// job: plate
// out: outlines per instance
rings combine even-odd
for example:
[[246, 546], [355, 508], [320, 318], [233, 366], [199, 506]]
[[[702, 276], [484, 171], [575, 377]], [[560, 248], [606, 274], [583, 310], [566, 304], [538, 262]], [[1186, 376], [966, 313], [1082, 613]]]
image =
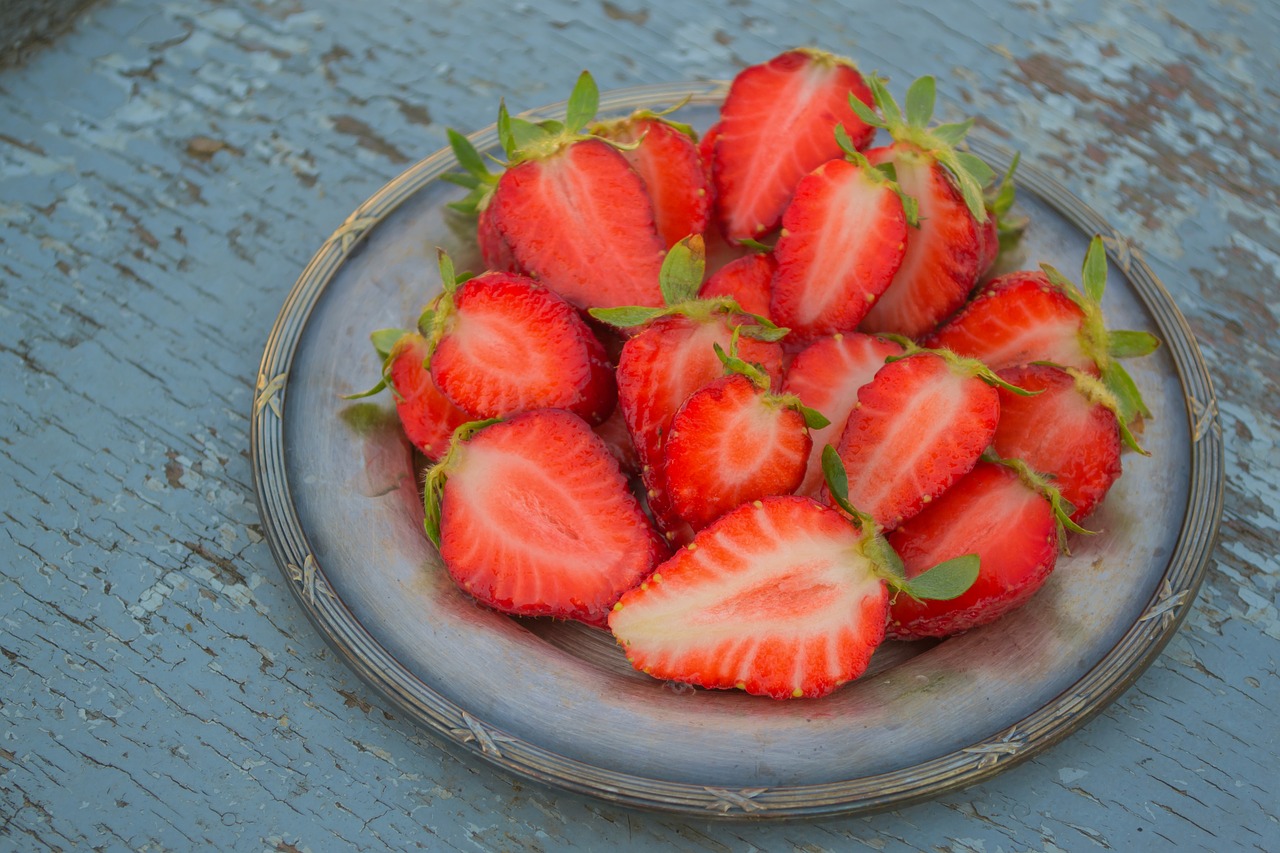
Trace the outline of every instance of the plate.
[[[632, 671], [609, 635], [573, 624], [509, 618], [478, 606], [453, 586], [424, 534], [411, 449], [400, 435], [390, 400], [345, 402], [339, 396], [369, 386], [379, 369], [367, 336], [373, 329], [406, 325], [438, 289], [434, 250], [441, 245], [463, 269], [480, 267], [469, 226], [443, 207], [462, 192], [438, 177], [457, 168], [450, 151], [441, 151], [413, 166], [361, 205], [323, 245], [289, 294], [265, 348], [252, 412], [251, 449], [256, 492], [269, 545], [303, 611], [349, 666], [399, 710], [429, 732], [515, 774], [625, 805], [703, 816], [770, 818], [859, 813], [895, 807], [984, 780], [1052, 746], [1114, 700], [1154, 660], [1188, 611], [1205, 571], [1222, 509], [1222, 439], [1215, 398], [1194, 338], [1170, 297], [1129, 241], [1025, 159], [1019, 171], [1020, 205], [1032, 220], [1021, 253], [1024, 266], [1044, 261], [1077, 271], [1092, 233], [1104, 235], [1110, 262], [1105, 308], [1112, 327], [1148, 329], [1165, 342], [1156, 354], [1129, 364], [1154, 414], [1142, 439], [1153, 457], [1125, 456], [1125, 472], [1090, 523], [1100, 534], [1075, 540], [1074, 549], [1031, 603], [992, 626], [940, 642], [890, 643], [879, 649], [867, 675], [822, 700], [781, 702], [657, 681]], [[668, 106], [690, 95], [679, 118], [705, 129], [727, 91], [724, 83], [690, 83], [615, 91], [601, 97], [602, 117]], [[1009, 153], [978, 140], [970, 146], [1002, 171]], [[491, 127], [470, 137], [481, 150], [497, 150]], [[561, 103], [529, 114], [536, 119], [564, 116]]]

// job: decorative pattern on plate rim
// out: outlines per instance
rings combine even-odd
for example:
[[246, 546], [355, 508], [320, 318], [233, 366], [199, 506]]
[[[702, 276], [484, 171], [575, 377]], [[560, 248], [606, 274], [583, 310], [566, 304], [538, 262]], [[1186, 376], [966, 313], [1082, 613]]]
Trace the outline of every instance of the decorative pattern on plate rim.
[[490, 731], [466, 711], [461, 711], [461, 718], [465, 727], [458, 727], [450, 729], [450, 733], [462, 743], [476, 742], [482, 753], [498, 759], [504, 758], [497, 744], [501, 742], [512, 743], [513, 739], [499, 733]]
[[268, 380], [265, 373], [259, 373], [256, 386], [257, 395], [254, 406], [254, 413], [256, 417], [266, 408], [270, 408], [277, 418], [282, 418], [281, 401], [287, 378], [287, 372], [281, 372]]
[[1139, 623], [1147, 622], [1158, 618], [1160, 627], [1163, 628], [1176, 619], [1176, 611], [1190, 596], [1192, 590], [1186, 589], [1180, 591], [1175, 594], [1168, 579], [1164, 579], [1154, 604], [1138, 619]]
[[1018, 731], [1016, 726], [1008, 730], [1002, 737], [980, 744], [963, 748], [961, 752], [981, 756], [977, 763], [978, 768], [984, 768], [996, 764], [1002, 757], [1017, 755], [1026, 745], [1026, 739]]
[[739, 809], [744, 813], [752, 813], [766, 810], [769, 806], [754, 799], [769, 790], [768, 788], [750, 788], [734, 790], [719, 788], [706, 787], [704, 790], [716, 799], [706, 805], [707, 810], [716, 811], [722, 814], [726, 814], [735, 809]]

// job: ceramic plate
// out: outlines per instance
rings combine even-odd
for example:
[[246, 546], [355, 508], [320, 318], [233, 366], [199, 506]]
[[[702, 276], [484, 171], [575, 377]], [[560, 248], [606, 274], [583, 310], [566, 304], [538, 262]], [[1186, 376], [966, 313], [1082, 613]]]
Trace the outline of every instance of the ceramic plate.
[[[980, 781], [1050, 747], [1116, 698], [1154, 659], [1187, 613], [1204, 573], [1223, 505], [1221, 432], [1209, 379], [1186, 322], [1138, 253], [1100, 217], [1024, 160], [1019, 173], [1020, 205], [1032, 222], [1016, 264], [1050, 263], [1077, 272], [1092, 233], [1105, 236], [1111, 262], [1105, 308], [1112, 328], [1150, 329], [1166, 343], [1156, 354], [1129, 364], [1154, 414], [1142, 439], [1153, 457], [1125, 456], [1125, 472], [1090, 524], [1100, 535], [1080, 539], [1031, 603], [992, 626], [940, 642], [890, 643], [878, 650], [868, 675], [821, 700], [783, 702], [656, 681], [631, 670], [608, 634], [571, 624], [513, 619], [479, 607], [454, 587], [425, 536], [411, 450], [400, 435], [389, 398], [347, 403], [339, 396], [372, 385], [380, 368], [367, 336], [373, 329], [409, 325], [438, 288], [434, 250], [445, 247], [463, 269], [480, 269], [470, 224], [445, 209], [462, 191], [438, 178], [457, 164], [445, 150], [413, 166], [360, 206], [322, 247], [290, 293], [267, 343], [255, 397], [251, 441], [257, 495], [269, 543], [304, 612], [347, 663], [401, 712], [435, 735], [513, 773], [618, 803], [696, 815], [764, 818], [864, 812], [893, 807]], [[602, 97], [601, 116], [620, 115], [640, 107], [664, 108], [691, 94], [679, 117], [701, 129], [714, 122], [725, 84], [699, 83], [623, 90]], [[1008, 153], [976, 142], [972, 146], [1002, 172]], [[497, 150], [492, 127], [471, 136], [480, 149]], [[533, 112], [535, 119], [562, 115], [563, 104]]]

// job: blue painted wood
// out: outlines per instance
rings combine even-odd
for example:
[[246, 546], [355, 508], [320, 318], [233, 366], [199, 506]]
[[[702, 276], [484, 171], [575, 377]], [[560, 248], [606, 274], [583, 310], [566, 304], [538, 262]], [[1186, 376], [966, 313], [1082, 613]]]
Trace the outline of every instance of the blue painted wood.
[[[0, 844], [21, 849], [138, 848], [554, 850], [580, 848], [979, 850], [1278, 849], [1280, 659], [1277, 357], [1269, 350], [1277, 330], [1280, 228], [1275, 73], [1280, 16], [1273, 3], [1130, 2], [898, 4], [675, 3], [659, 0], [498, 4], [265, 0], [110, 0], [90, 9], [59, 42], [0, 74], [0, 611]], [[247, 421], [261, 347], [289, 286], [322, 240], [363, 199], [411, 161], [444, 145], [446, 126], [471, 129], [491, 122], [498, 97], [521, 109], [560, 99], [584, 66], [607, 87], [723, 76], [801, 42], [830, 47], [896, 79], [934, 72], [949, 113], [976, 114], [1134, 238], [1194, 327], [1218, 384], [1229, 467], [1224, 527], [1209, 579], [1188, 621], [1163, 656], [1118, 703], [1055, 749], [978, 787], [876, 818], [765, 826], [713, 824], [642, 814], [543, 789], [458, 757], [383, 710], [362, 683], [331, 655], [297, 610], [261, 536], [246, 459]]]

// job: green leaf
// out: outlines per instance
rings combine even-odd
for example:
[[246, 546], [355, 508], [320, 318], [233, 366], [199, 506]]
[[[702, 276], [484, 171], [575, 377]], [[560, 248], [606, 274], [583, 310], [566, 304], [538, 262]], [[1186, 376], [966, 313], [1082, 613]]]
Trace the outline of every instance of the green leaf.
[[954, 146], [960, 143], [967, 135], [975, 121], [971, 118], [962, 122], [941, 124], [931, 130], [931, 134], [947, 145]]
[[868, 81], [876, 103], [884, 117], [884, 121], [881, 126], [887, 125], [891, 128], [895, 125], [902, 126], [905, 122], [902, 111], [885, 85], [885, 80], [876, 74], [872, 74]]
[[374, 396], [387, 388], [387, 380], [384, 378], [371, 388], [365, 391], [346, 395], [339, 395], [342, 400], [354, 400]]
[[843, 461], [834, 447], [829, 444], [824, 447], [822, 454], [822, 469], [829, 493], [833, 501], [851, 515], [857, 516], [857, 512], [848, 501], [848, 488], [847, 471]]
[[705, 267], [705, 244], [701, 234], [693, 234], [679, 241], [668, 252], [660, 269], [660, 288], [667, 306], [673, 306], [696, 299], [702, 284]]
[[498, 115], [496, 126], [500, 143], [508, 159], [514, 158], [516, 151], [516, 146], [511, 127], [511, 117], [505, 105], [505, 100], [500, 100]]
[[553, 134], [537, 124], [522, 119], [511, 117], [509, 124], [510, 131], [513, 142], [515, 155], [550, 138]]
[[439, 176], [441, 180], [469, 189], [473, 189], [480, 185], [481, 181], [473, 175], [465, 173], [453, 172], [449, 172]]
[[1089, 300], [1095, 303], [1100, 303], [1105, 290], [1107, 275], [1107, 262], [1104, 244], [1100, 236], [1096, 236], [1091, 240], [1089, 248], [1082, 266], [1082, 278], [1083, 290]]
[[611, 308], [592, 308], [587, 312], [595, 319], [618, 328], [629, 328], [645, 324], [653, 319], [666, 313], [666, 309], [637, 306], [626, 306]]
[[[781, 340], [790, 332], [789, 328], [776, 326], [766, 320], [767, 325], [759, 323], [741, 326], [741, 334], [752, 339], [767, 342], [776, 342]], [[765, 320], [757, 315], [746, 314], [757, 320]]]
[[900, 556], [880, 533], [874, 529], [874, 525], [867, 525], [869, 517], [861, 514], [864, 525], [870, 526], [871, 531], [862, 545], [863, 553], [887, 576], [887, 580], [895, 587], [907, 589], [909, 583], [906, 577], [905, 567]]
[[907, 121], [912, 127], [922, 128], [926, 127], [932, 117], [935, 105], [936, 93], [935, 78], [929, 75], [921, 77], [914, 81], [907, 92], [906, 103]]
[[1105, 385], [1116, 396], [1119, 417], [1127, 426], [1136, 416], [1151, 417], [1151, 412], [1147, 407], [1135, 382], [1119, 361], [1109, 359], [1102, 371], [1102, 379]]
[[424, 529], [430, 541], [438, 549], [441, 543], [441, 527], [443, 491], [447, 476], [444, 472], [444, 461], [435, 466], [429, 471], [424, 487]]
[[481, 181], [494, 179], [487, 167], [483, 158], [467, 137], [449, 127], [446, 132], [453, 152], [463, 170], [471, 176]]
[[770, 378], [766, 372], [758, 366], [746, 361], [737, 355], [737, 348], [738, 328], [735, 328], [733, 337], [728, 354], [718, 343], [713, 343], [713, 349], [726, 370], [726, 374], [736, 374], [744, 376], [758, 389], [767, 390], [770, 383]]
[[882, 128], [886, 127], [885, 123], [874, 111], [871, 107], [851, 93], [849, 94], [849, 103], [852, 110], [863, 123], [871, 127]]
[[743, 238], [738, 241], [740, 246], [750, 249], [758, 253], [768, 253], [773, 251], [774, 247], [768, 245], [750, 238]]
[[1041, 263], [1041, 268], [1050, 282], [1062, 290], [1081, 310], [1087, 314], [1090, 308], [1084, 296], [1080, 291], [1078, 287], [1054, 267], [1046, 263]]
[[892, 161], [886, 161], [873, 167], [876, 169], [888, 179], [895, 182], [897, 181], [896, 166]]
[[455, 288], [457, 283], [457, 279], [453, 261], [444, 249], [438, 247], [437, 251], [438, 265], [441, 281], [445, 292], [452, 292]]
[[911, 579], [903, 590], [916, 599], [949, 600], [957, 598], [970, 588], [979, 574], [980, 560], [976, 554], [966, 554], [940, 563]]
[[979, 157], [966, 151], [960, 151], [956, 153], [956, 158], [960, 165], [981, 188], [993, 181], [996, 175], [993, 169]]
[[567, 106], [565, 126], [569, 133], [576, 134], [582, 130], [596, 115], [599, 102], [599, 93], [597, 85], [588, 71], [582, 71], [568, 100]]
[[396, 343], [408, 332], [399, 328], [388, 328], [375, 331], [370, 335], [371, 342], [378, 354], [383, 360], [387, 359]]
[[844, 153], [851, 157], [858, 154], [857, 150], [847, 132], [842, 124], [837, 124], [834, 131], [837, 144]]
[[1145, 356], [1155, 351], [1160, 346], [1160, 340], [1154, 335], [1148, 332], [1131, 330], [1108, 331], [1107, 340], [1108, 355], [1114, 358], [1129, 358]]
[[1020, 162], [1020, 152], [1016, 152], [1008, 169], [1002, 179], [997, 193], [991, 205], [998, 218], [1002, 219], [1011, 209], [1016, 197], [1016, 188], [1014, 180], [1014, 174]]
[[796, 410], [801, 414], [808, 429], [821, 429], [827, 426], [831, 423], [827, 417], [815, 409], [803, 405], [799, 405]]
[[544, 120], [537, 123], [539, 127], [546, 131], [548, 135], [554, 136], [564, 133], [565, 127], [562, 122], [555, 120]]

